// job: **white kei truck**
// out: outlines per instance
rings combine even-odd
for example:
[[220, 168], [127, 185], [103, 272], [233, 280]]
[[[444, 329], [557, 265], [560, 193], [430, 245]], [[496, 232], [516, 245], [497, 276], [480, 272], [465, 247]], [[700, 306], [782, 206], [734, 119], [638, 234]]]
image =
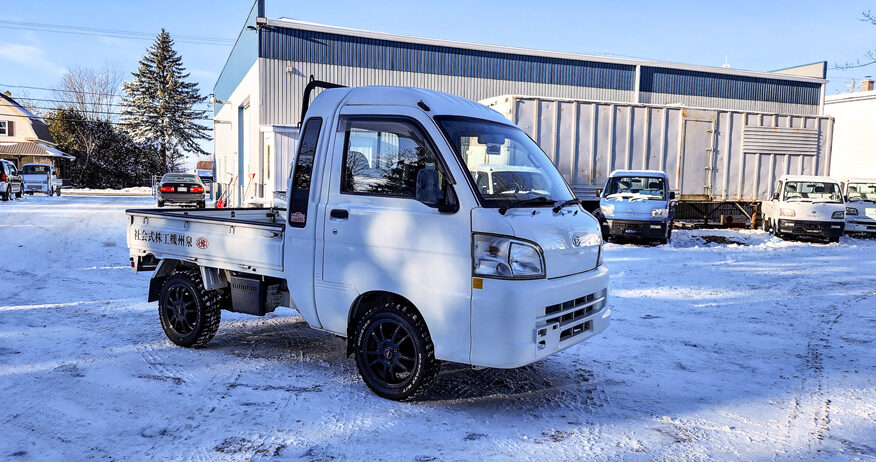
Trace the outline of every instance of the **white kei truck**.
[[[475, 102], [439, 92], [405, 87], [343, 87], [314, 80], [305, 88], [300, 140], [288, 185], [286, 209], [156, 209], [128, 210], [127, 242], [134, 271], [154, 270], [147, 300], [157, 301], [161, 325], [168, 338], [178, 346], [204, 346], [218, 330], [221, 309], [260, 316], [281, 307], [294, 308], [311, 327], [343, 337], [366, 385], [383, 398], [403, 401], [423, 394], [438, 374], [441, 360], [481, 367], [514, 368], [535, 362], [594, 336], [609, 326], [608, 288], [609, 272], [602, 261], [602, 239], [598, 221], [584, 210], [559, 172], [533, 140], [498, 113]], [[477, 174], [485, 164], [542, 175], [536, 188], [530, 181], [499, 193], [478, 185]], [[325, 88], [308, 107], [309, 93], [316, 87]]]
[[844, 232], [845, 222], [845, 205], [839, 182], [828, 177], [816, 176], [783, 175], [777, 182], [774, 195], [769, 200], [762, 203], [762, 225], [764, 230], [784, 239], [806, 236], [826, 239], [830, 242], [838, 242]]
[[876, 178], [845, 178], [842, 183], [844, 196], [846, 201], [845, 222], [845, 232], [851, 234], [863, 234], [876, 237]]
[[50, 164], [34, 163], [29, 163], [22, 166], [20, 173], [24, 184], [24, 192], [28, 194], [33, 194], [38, 192], [44, 193], [48, 196], [61, 195], [62, 180], [58, 178], [54, 166]]

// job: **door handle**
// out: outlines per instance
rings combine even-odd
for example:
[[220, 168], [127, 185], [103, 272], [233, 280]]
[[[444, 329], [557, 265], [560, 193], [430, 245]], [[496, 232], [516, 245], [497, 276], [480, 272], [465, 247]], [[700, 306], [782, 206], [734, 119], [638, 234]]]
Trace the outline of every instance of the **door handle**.
[[332, 209], [330, 213], [330, 217], [333, 219], [337, 219], [344, 220], [348, 219], [349, 215], [349, 214], [348, 210], [342, 209]]

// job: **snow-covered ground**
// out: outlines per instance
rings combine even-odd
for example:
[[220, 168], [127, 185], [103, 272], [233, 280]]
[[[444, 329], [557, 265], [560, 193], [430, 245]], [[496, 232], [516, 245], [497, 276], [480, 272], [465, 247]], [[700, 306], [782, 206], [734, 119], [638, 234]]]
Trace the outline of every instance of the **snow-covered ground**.
[[145, 303], [149, 275], [134, 275], [128, 267], [123, 209], [151, 205], [151, 198], [33, 197], [0, 206], [0, 460], [158, 459], [211, 460], [241, 459], [454, 460], [469, 459], [716, 460], [875, 460], [876, 451], [876, 241], [845, 238], [837, 245], [783, 242], [756, 231], [680, 231], [669, 246], [650, 247], [606, 245], [606, 260], [612, 271], [612, 325], [603, 335], [533, 365], [515, 370], [475, 370], [448, 364], [426, 400], [400, 404], [376, 397], [362, 383], [341, 339], [307, 328], [301, 318], [286, 310], [261, 318], [225, 313], [218, 335], [204, 350], [174, 348], [160, 330], [155, 303]]

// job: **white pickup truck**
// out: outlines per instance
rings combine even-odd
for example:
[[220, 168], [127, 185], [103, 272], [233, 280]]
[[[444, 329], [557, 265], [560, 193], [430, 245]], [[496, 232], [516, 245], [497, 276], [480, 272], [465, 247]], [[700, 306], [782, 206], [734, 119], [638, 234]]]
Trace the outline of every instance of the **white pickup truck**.
[[[312, 87], [327, 87], [305, 112], [299, 146], [287, 190], [287, 209], [129, 210], [127, 240], [134, 271], [154, 270], [147, 300], [157, 301], [161, 325], [172, 342], [188, 347], [205, 345], [217, 332], [221, 309], [261, 316], [279, 307], [295, 308], [310, 326], [347, 338], [347, 354], [353, 354], [364, 382], [378, 395], [399, 401], [421, 394], [437, 376], [441, 360], [502, 369], [526, 365], [592, 337], [609, 326], [608, 271], [602, 263], [602, 240], [598, 221], [582, 209], [566, 182], [541, 149], [525, 133], [494, 111], [468, 100], [438, 92], [398, 87], [329, 88], [333, 85], [312, 81], [305, 91], [305, 105]], [[537, 187], [490, 193], [476, 184], [480, 163], [494, 165], [501, 160], [511, 168], [524, 167], [542, 175]], [[483, 152], [505, 152], [493, 160]], [[472, 152], [481, 157], [479, 163], [468, 158]]]
[[29, 163], [22, 166], [20, 173], [24, 184], [24, 192], [30, 194], [38, 192], [44, 193], [49, 196], [56, 195], [61, 196], [62, 180], [58, 179], [56, 173], [55, 169], [51, 164], [33, 163]]
[[771, 199], [762, 203], [763, 213], [762, 219], [763, 229], [783, 238], [799, 236], [808, 236], [826, 239], [831, 242], [837, 242], [844, 232], [845, 222], [845, 205], [839, 182], [828, 177], [783, 175], [777, 182], [775, 192]]

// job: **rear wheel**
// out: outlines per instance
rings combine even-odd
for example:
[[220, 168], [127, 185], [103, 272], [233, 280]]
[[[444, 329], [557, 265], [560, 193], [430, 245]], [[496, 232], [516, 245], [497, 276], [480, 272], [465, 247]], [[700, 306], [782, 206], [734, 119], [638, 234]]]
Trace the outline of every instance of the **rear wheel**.
[[394, 302], [388, 302], [381, 305], [371, 308], [359, 322], [356, 329], [354, 350], [358, 369], [367, 386], [379, 396], [393, 400], [409, 400], [425, 392], [438, 375], [440, 363], [434, 356], [434, 346], [424, 320], [414, 309], [409, 306]]
[[200, 208], [206, 208], [205, 201], [200, 201], [197, 203], [197, 207]]
[[3, 201], [8, 201], [12, 200], [12, 198], [11, 187], [7, 187], [6, 191], [3, 196]]
[[220, 309], [221, 295], [215, 291], [209, 291], [204, 288], [199, 272], [194, 269], [183, 269], [175, 272], [166, 280], [161, 289], [158, 308], [161, 325], [167, 337], [177, 345], [185, 347], [197, 347], [205, 345], [213, 338], [218, 329], [220, 322]]

